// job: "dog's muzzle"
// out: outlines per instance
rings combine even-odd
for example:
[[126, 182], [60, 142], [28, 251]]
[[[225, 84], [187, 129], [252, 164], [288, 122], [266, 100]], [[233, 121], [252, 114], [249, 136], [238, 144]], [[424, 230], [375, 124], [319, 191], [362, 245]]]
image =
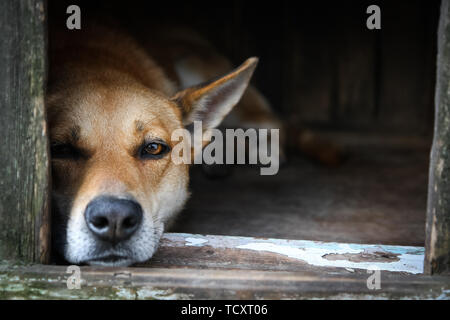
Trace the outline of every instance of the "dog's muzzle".
[[100, 240], [108, 243], [114, 246], [130, 238], [138, 229], [142, 222], [143, 216], [143, 212], [141, 207], [136, 201], [103, 196], [94, 199], [87, 205], [85, 212], [85, 220], [88, 228], [95, 237]]

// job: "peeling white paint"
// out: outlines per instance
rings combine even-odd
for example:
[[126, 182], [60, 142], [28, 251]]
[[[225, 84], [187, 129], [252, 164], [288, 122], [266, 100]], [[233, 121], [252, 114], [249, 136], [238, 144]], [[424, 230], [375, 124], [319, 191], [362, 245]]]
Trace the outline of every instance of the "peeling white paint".
[[[289, 257], [314, 266], [323, 267], [333, 267], [351, 269], [370, 269], [374, 267], [382, 270], [394, 272], [403, 272], [415, 274], [423, 273], [425, 248], [421, 247], [403, 246], [354, 244], [301, 240], [267, 239], [262, 239], [247, 237], [203, 235], [175, 233], [168, 233], [162, 237], [167, 241], [166, 246], [209, 246], [213, 248], [223, 248], [247, 250], [275, 253]], [[327, 255], [338, 254], [342, 255], [349, 254], [374, 254], [380, 252], [396, 256], [398, 261], [386, 259], [370, 261], [351, 261], [343, 257], [334, 260], [325, 258]]]
[[186, 238], [186, 245], [189, 246], [202, 246], [203, 244], [208, 242], [209, 241], [201, 238]]
[[406, 272], [416, 274], [423, 273], [423, 256], [412, 254], [399, 254], [399, 261], [367, 262], [355, 262], [347, 260], [328, 260], [323, 257], [330, 254], [354, 254], [363, 253], [364, 250], [351, 248], [349, 244], [337, 244], [335, 249], [321, 248], [317, 246], [300, 248], [292, 246], [281, 245], [270, 243], [253, 242], [245, 245], [241, 245], [236, 248], [260, 251], [266, 251], [280, 254], [292, 258], [301, 260], [311, 265], [322, 267], [331, 267], [350, 268], [369, 269], [373, 267], [377, 267], [381, 270], [396, 272]]

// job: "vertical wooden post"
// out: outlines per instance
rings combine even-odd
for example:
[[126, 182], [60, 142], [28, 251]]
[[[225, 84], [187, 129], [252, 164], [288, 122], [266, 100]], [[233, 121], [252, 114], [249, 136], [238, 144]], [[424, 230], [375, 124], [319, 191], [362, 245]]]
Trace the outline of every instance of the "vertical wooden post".
[[428, 198], [426, 237], [425, 272], [430, 274], [443, 273], [450, 273], [450, 4], [450, 0], [442, 0], [438, 36], [438, 51], [436, 92], [435, 101], [436, 104], [434, 138], [431, 155]]
[[49, 187], [49, 165], [46, 121], [44, 103], [46, 64], [46, 23], [45, 0], [1, 0], [0, 5], [0, 28], [2, 35], [0, 46], [0, 179], [0, 259], [9, 260], [18, 259], [28, 262], [47, 262], [49, 254], [49, 203], [48, 199]]

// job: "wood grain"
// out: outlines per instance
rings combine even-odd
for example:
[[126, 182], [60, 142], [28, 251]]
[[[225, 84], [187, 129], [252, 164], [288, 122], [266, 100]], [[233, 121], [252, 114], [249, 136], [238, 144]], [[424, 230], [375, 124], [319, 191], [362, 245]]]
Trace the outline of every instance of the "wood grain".
[[103, 268], [81, 267], [81, 289], [71, 290], [67, 288], [68, 273], [65, 266], [46, 266], [38, 265], [26, 267], [19, 267], [0, 265], [0, 298], [5, 299], [149, 299], [327, 299], [449, 299], [450, 281], [448, 277], [435, 276], [399, 275], [381, 274], [381, 288], [377, 290], [368, 290], [367, 281], [370, 274], [348, 274], [316, 272], [257, 271], [253, 270], [209, 270], [190, 268]]
[[436, 94], [436, 110], [435, 133], [431, 156], [429, 183], [428, 197], [425, 268], [426, 272], [433, 274], [438, 273], [450, 274], [450, 155], [450, 41], [450, 4], [448, 0], [442, 0], [440, 23], [438, 34], [439, 43], [438, 50], [438, 64]]
[[0, 259], [19, 259], [36, 262], [46, 262], [49, 255], [48, 205], [49, 181], [49, 168], [47, 134], [44, 104], [44, 94], [46, 66], [46, 55], [45, 0], [5, 0], [0, 3], [0, 29], [4, 35], [0, 45], [1, 68], [0, 85], [0, 131], [2, 139], [0, 146], [0, 193], [1, 197], [0, 208]]
[[162, 236], [159, 249], [150, 261], [138, 266], [165, 267], [169, 268], [186, 267], [204, 269], [210, 268], [221, 269], [257, 270], [270, 271], [314, 271], [346, 273], [366, 273], [369, 268], [379, 268], [383, 273], [414, 274], [419, 274], [423, 272], [423, 263], [424, 247], [369, 245], [312, 241], [274, 239], [262, 238], [221, 236], [172, 233], [167, 233]]

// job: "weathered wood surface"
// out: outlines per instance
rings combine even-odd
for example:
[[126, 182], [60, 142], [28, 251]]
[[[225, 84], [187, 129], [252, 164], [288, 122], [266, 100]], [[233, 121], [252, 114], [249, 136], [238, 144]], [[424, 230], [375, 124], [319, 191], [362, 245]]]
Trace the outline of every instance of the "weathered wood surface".
[[376, 268], [388, 273], [419, 274], [423, 272], [424, 247], [372, 245], [312, 241], [223, 236], [173, 233], [167, 233], [162, 236], [159, 250], [151, 260], [140, 266], [165, 267], [171, 268], [175, 267], [235, 269], [274, 271], [312, 271], [323, 270], [323, 272], [344, 273], [367, 273], [367, 270]]
[[378, 55], [380, 32], [376, 30], [370, 30], [361, 24], [361, 20], [354, 17], [366, 17], [365, 10], [368, 6], [359, 3], [351, 2], [342, 2], [339, 6], [341, 11], [337, 15], [336, 59], [336, 103], [335, 110], [331, 111], [332, 120], [339, 122], [342, 126], [357, 127], [366, 127], [372, 125], [376, 116], [377, 100], [377, 87], [379, 79], [377, 77], [380, 66], [376, 60], [381, 60]]
[[0, 259], [22, 259], [26, 261], [43, 262], [47, 261], [49, 248], [48, 237], [48, 207], [49, 173], [48, 150], [44, 104], [44, 97], [46, 54], [45, 15], [44, 0], [5, 0], [0, 2], [0, 30], [2, 30], [2, 41], [0, 41], [0, 74], [0, 135], [2, 140], [0, 147]]
[[[67, 279], [74, 274], [66, 272], [68, 266], [18, 265], [0, 263], [0, 299], [405, 299], [450, 299], [450, 277], [426, 276], [405, 271], [417, 272], [423, 264], [423, 248], [417, 247], [384, 246], [339, 244], [305, 241], [183, 234], [165, 234], [157, 253], [144, 267], [114, 268], [80, 267], [80, 289], [68, 289]], [[373, 274], [368, 268], [380, 270], [380, 289], [369, 289], [367, 282]], [[393, 265], [401, 266], [398, 272], [389, 271]], [[255, 243], [265, 246], [261, 248], [255, 247]]]
[[367, 273], [350, 273], [346, 274], [305, 271], [298, 272], [221, 269], [175, 268], [103, 268], [81, 267], [80, 289], [67, 289], [67, 280], [70, 275], [65, 266], [47, 266], [37, 265], [25, 267], [0, 266], [0, 299], [7, 299], [450, 299], [450, 278], [438, 276], [396, 275], [381, 273], [380, 290], [368, 290], [367, 281], [371, 274]]
[[[379, 32], [380, 38], [379, 58], [380, 62], [379, 71], [380, 75], [379, 108], [377, 115], [378, 123], [395, 131], [399, 131], [415, 133], [432, 133], [432, 122], [433, 94], [429, 89], [433, 87], [434, 77], [432, 71], [435, 65], [436, 28], [437, 24], [433, 6], [436, 2], [431, 1], [427, 3], [416, 0], [414, 1], [395, 2], [389, 1], [380, 5], [382, 18], [382, 28]], [[430, 30], [429, 25], [433, 23], [435, 24]]]
[[442, 0], [441, 13], [438, 35], [438, 63], [436, 93], [435, 101], [436, 105], [435, 127], [434, 138], [431, 156], [428, 199], [426, 253], [425, 270], [429, 273], [450, 273], [450, 1]]

